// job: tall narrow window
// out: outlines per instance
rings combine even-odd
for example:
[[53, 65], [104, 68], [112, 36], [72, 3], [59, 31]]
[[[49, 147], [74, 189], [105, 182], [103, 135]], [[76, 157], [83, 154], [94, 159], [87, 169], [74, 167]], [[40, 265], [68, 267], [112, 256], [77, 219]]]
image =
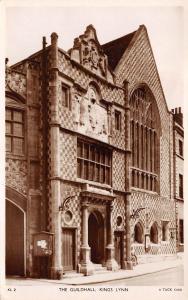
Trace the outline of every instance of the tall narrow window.
[[179, 197], [182, 198], [183, 198], [183, 175], [179, 174]]
[[136, 171], [132, 170], [132, 186], [135, 186], [135, 172]]
[[146, 126], [145, 130], [145, 134], [146, 140], [145, 138], [146, 142], [146, 147], [145, 150], [146, 148], [145, 153], [146, 153], [145, 158], [145, 169], [148, 170], [148, 129]]
[[179, 142], [179, 155], [183, 156], [183, 143], [180, 139]]
[[184, 241], [184, 226], [183, 222], [184, 224], [183, 219], [180, 219], [179, 222], [179, 239], [180, 243], [182, 243], [183, 245]]
[[121, 112], [116, 110], [115, 111], [115, 129], [120, 131], [121, 129]]
[[144, 153], [145, 155], [144, 150], [144, 129], [142, 125], [141, 126], [141, 169], [144, 169]]
[[158, 172], [157, 171], [157, 158], [156, 160], [157, 154], [157, 143], [156, 132], [154, 132], [154, 173]]
[[70, 109], [70, 102], [69, 91], [68, 87], [63, 84], [62, 83], [61, 89], [62, 105]]
[[132, 165], [136, 164], [135, 163], [135, 132], [134, 123], [132, 120], [131, 124], [132, 130], [132, 137], [131, 135], [132, 139]]
[[24, 118], [23, 111], [10, 108], [6, 108], [6, 149], [7, 153], [11, 153], [17, 155], [23, 155], [24, 153]]
[[140, 149], [139, 145], [140, 147], [139, 143], [140, 135], [139, 129], [139, 125], [137, 122], [137, 128], [136, 126], [137, 130], [137, 166], [139, 169], [140, 160], [139, 159], [140, 153]]
[[153, 140], [153, 132], [154, 131], [150, 130], [150, 171], [153, 172], [153, 165], [154, 161], [153, 152], [153, 145], [154, 147]]

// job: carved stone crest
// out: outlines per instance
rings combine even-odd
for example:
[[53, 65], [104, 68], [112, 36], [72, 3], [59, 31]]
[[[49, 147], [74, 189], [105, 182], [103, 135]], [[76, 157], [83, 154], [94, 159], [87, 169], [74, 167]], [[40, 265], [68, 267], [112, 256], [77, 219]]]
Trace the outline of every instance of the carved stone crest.
[[90, 85], [86, 94], [82, 95], [75, 91], [74, 100], [74, 106], [73, 104], [74, 110], [73, 115], [76, 128], [80, 133], [88, 135], [101, 140], [107, 141], [108, 139], [108, 113], [106, 108], [101, 106], [99, 102], [99, 96], [97, 92], [94, 87], [91, 86]]
[[74, 45], [72, 49], [70, 51], [71, 57], [75, 59], [85, 66], [87, 68], [100, 75], [105, 76], [106, 76], [107, 68], [106, 69], [107, 63], [107, 58], [103, 50], [98, 41], [94, 27], [90, 24], [86, 29], [85, 33], [74, 40]]

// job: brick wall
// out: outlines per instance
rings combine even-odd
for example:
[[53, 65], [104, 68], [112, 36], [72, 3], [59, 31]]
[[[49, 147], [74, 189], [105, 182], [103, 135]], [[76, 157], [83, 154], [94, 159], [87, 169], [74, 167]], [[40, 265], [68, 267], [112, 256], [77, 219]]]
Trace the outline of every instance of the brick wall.
[[134, 43], [129, 50], [128, 47], [125, 53], [118, 66], [116, 67], [115, 72], [117, 76], [117, 83], [121, 85], [126, 78], [130, 84], [129, 88], [131, 93], [140, 83], [144, 83], [148, 85], [156, 100], [159, 111], [161, 122], [162, 133], [161, 138], [161, 151], [160, 172], [161, 180], [160, 189], [161, 195], [170, 197], [171, 192], [170, 187], [170, 177], [171, 173], [169, 165], [170, 164], [171, 156], [169, 153], [170, 149], [170, 140], [169, 129], [171, 121], [162, 89], [159, 77], [157, 71], [152, 51], [150, 46], [145, 27], [141, 27], [138, 33]]
[[[123, 150], [125, 150], [126, 147], [125, 142], [125, 112], [123, 108], [118, 107], [115, 105], [113, 106], [112, 117], [112, 135], [111, 144]], [[115, 127], [115, 110], [116, 110], [121, 113], [121, 130], [116, 130]]]
[[114, 150], [113, 152], [112, 169], [112, 185], [113, 189], [121, 191], [124, 191], [125, 189], [125, 157], [124, 153], [119, 152]]
[[76, 136], [74, 136], [68, 133], [62, 132], [60, 134], [60, 173], [62, 178], [66, 180], [76, 180], [77, 176], [77, 140]]
[[[125, 228], [125, 203], [123, 195], [116, 193], [113, 194], [116, 196], [116, 197], [113, 203], [112, 220], [112, 225], [113, 231], [118, 230], [124, 230]], [[117, 218], [119, 215], [122, 219], [122, 222], [120, 226], [117, 225]]]
[[[133, 242], [134, 232], [134, 228], [135, 224], [139, 221], [143, 224], [144, 234], [147, 233], [147, 225], [149, 232], [153, 223], [157, 221], [158, 231], [158, 236], [159, 240], [158, 244], [152, 244], [149, 254], [174, 254], [176, 251], [176, 239], [170, 237], [171, 230], [175, 234], [176, 229], [175, 218], [175, 203], [167, 198], [161, 197], [153, 193], [148, 193], [136, 191], [133, 191], [131, 197], [131, 214], [139, 208], [143, 207], [144, 209], [139, 214], [139, 218], [135, 220], [136, 219], [131, 219], [132, 242]], [[162, 228], [161, 221], [163, 220], [168, 221], [169, 230], [168, 233], [169, 234], [167, 242], [161, 241], [162, 237]], [[141, 255], [145, 254], [143, 245], [138, 244], [134, 244], [135, 252], [136, 255]], [[148, 215], [146, 221], [146, 214]]]

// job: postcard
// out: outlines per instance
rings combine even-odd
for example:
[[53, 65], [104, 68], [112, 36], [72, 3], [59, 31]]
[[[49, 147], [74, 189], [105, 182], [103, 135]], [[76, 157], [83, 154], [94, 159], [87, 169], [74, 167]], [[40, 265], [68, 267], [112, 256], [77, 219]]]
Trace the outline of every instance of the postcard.
[[101, 298], [132, 299], [187, 299], [184, 269], [186, 262], [186, 220], [184, 223], [184, 199], [186, 195], [186, 138], [184, 132], [187, 123], [186, 104], [185, 67], [186, 63], [185, 20], [186, 7], [184, 2], [173, 1], [166, 3], [159, 1], [154, 2], [102, 1], [17, 1], [1, 1], [2, 26], [2, 89], [1, 118], [2, 122], [1, 209], [1, 291], [2, 299], [85, 299]]

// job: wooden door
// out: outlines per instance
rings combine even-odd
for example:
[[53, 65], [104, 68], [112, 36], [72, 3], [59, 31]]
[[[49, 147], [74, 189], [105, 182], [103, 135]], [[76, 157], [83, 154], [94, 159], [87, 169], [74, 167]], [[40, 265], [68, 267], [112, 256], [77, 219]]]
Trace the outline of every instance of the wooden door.
[[123, 233], [118, 231], [114, 233], [114, 240], [115, 254], [115, 258], [120, 267], [122, 267], [123, 251]]
[[24, 276], [24, 214], [19, 208], [9, 201], [6, 201], [6, 274], [9, 275], [15, 275]]
[[65, 228], [63, 229], [62, 250], [62, 259], [63, 267], [64, 271], [68, 271], [75, 270], [75, 229]]

